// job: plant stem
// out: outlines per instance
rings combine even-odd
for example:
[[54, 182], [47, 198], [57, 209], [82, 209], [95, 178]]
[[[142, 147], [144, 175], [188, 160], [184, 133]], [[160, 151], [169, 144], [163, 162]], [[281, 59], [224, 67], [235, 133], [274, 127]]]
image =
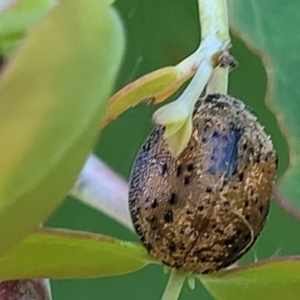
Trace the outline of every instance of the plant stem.
[[[200, 24], [201, 22], [202, 39], [210, 36], [213, 37], [213, 36], [220, 40], [224, 42], [224, 47], [223, 51], [227, 51], [230, 47], [230, 43], [229, 28], [228, 19], [227, 0], [198, 0], [199, 6]], [[215, 93], [219, 93], [226, 94], [228, 87], [228, 67], [219, 67], [214, 70], [212, 75], [208, 83], [207, 88], [207, 94]]]
[[201, 31], [202, 39], [208, 36], [215, 36], [216, 38], [225, 42], [230, 39], [229, 34], [228, 18], [227, 7], [227, 0], [198, 0], [199, 8], [199, 15], [201, 27]]
[[128, 185], [119, 175], [114, 172], [99, 159], [94, 155], [90, 155], [86, 162], [69, 194], [77, 198], [83, 202], [98, 210], [103, 212], [133, 231], [133, 227], [130, 216], [128, 205]]
[[161, 300], [176, 300], [178, 299], [185, 280], [186, 276], [185, 274], [180, 272], [175, 269], [172, 269], [171, 272], [168, 283], [165, 290]]
[[227, 94], [228, 86], [228, 67], [219, 67], [214, 70], [210, 79], [207, 85], [206, 94], [215, 94], [213, 93]]

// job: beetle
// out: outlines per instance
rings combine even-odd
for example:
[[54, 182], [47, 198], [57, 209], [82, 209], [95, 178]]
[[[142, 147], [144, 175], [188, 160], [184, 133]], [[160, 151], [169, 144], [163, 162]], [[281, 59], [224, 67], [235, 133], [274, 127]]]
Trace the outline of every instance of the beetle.
[[228, 95], [214, 94], [201, 99], [196, 103], [192, 118], [193, 126], [191, 139], [183, 152], [176, 158], [171, 155], [167, 142], [164, 137], [164, 126], [155, 126], [138, 153], [132, 171], [129, 184], [129, 208], [133, 224], [141, 241], [151, 256], [167, 265], [183, 271], [202, 274], [215, 272], [232, 264], [248, 251], [254, 243], [262, 229], [267, 218], [277, 165], [277, 156], [270, 138], [249, 107], [239, 100]]

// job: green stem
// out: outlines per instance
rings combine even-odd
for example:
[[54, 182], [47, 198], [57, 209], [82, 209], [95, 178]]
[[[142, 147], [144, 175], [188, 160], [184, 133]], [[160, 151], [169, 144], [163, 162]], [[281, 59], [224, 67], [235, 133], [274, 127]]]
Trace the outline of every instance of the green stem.
[[214, 70], [210, 79], [207, 85], [206, 94], [215, 94], [213, 93], [227, 94], [228, 84], [228, 67], [219, 67], [215, 69]]
[[226, 41], [230, 39], [229, 34], [228, 18], [227, 5], [227, 0], [198, 0], [199, 10], [199, 14], [201, 27], [201, 31], [202, 39], [208, 36], [214, 36], [221, 40]]
[[[210, 36], [215, 37], [224, 42], [225, 44], [230, 45], [229, 26], [228, 21], [227, 0], [198, 0], [199, 5], [200, 23], [201, 25], [202, 39]], [[216, 68], [213, 73], [208, 83], [207, 88], [207, 94], [214, 93], [221, 93], [226, 94], [228, 87], [228, 67], [224, 68]], [[229, 50], [227, 49], [223, 49], [224, 51]]]
[[165, 290], [161, 300], [176, 300], [178, 299], [185, 280], [186, 276], [185, 274], [180, 272], [175, 269], [172, 269], [171, 272], [168, 283]]

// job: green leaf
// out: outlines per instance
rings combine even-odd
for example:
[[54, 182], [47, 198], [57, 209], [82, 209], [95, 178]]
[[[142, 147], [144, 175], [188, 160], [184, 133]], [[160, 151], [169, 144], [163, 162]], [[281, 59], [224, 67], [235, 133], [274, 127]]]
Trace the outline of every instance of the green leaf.
[[280, 300], [284, 299], [293, 300], [298, 300], [300, 293], [300, 257], [287, 257], [264, 261], [251, 265], [245, 267], [241, 267], [220, 273], [220, 275], [208, 276], [201, 276], [200, 279], [204, 285], [217, 300], [252, 300], [265, 299]]
[[138, 104], [142, 101], [148, 100], [155, 104], [163, 101], [178, 89], [187, 78], [186, 77], [182, 78], [180, 72], [173, 66], [160, 69], [145, 75], [121, 89], [110, 99], [102, 126], [106, 125], [111, 121], [115, 119], [126, 110]]
[[[166, 67], [156, 70], [141, 77], [129, 84], [120, 90], [110, 99], [102, 127], [106, 125], [128, 109], [133, 107], [143, 101], [148, 101], [152, 104], [157, 104], [165, 100], [179, 89], [185, 81], [189, 79], [195, 72], [195, 69], [183, 68], [182, 65], [184, 61], [175, 66]], [[189, 57], [185, 60], [188, 61]]]
[[115, 12], [108, 4], [108, 0], [83, 1], [79, 0], [63, 0], [57, 5], [29, 35], [1, 78], [0, 87], [0, 126], [1, 130], [0, 141], [0, 162], [1, 168], [0, 181], [0, 254], [39, 225], [59, 204], [72, 184], [91, 150], [99, 128], [121, 59], [124, 46], [123, 32], [120, 20]]
[[21, 0], [16, 3], [0, 14], [0, 55], [8, 56], [16, 47], [22, 39], [30, 27], [38, 21], [40, 21], [50, 10], [54, 6], [57, 1], [55, 0]]
[[[174, 157], [178, 157], [183, 151], [187, 146], [192, 134], [192, 116], [190, 115], [180, 127], [180, 122], [178, 122], [176, 127], [176, 124], [166, 125], [166, 130], [164, 136], [166, 139], [168, 143], [169, 149], [170, 151]], [[172, 132], [176, 132], [173, 135]]]
[[[245, 1], [234, 0], [230, 2], [230, 16], [231, 24], [238, 34], [250, 47], [260, 54], [265, 64], [268, 76], [268, 87], [267, 98], [268, 104], [276, 114], [279, 124], [283, 131], [288, 142], [290, 151], [290, 164], [288, 170], [279, 182], [279, 190], [277, 194], [280, 203], [297, 217], [300, 219], [300, 191], [299, 187], [300, 167], [300, 129], [299, 125], [300, 97], [299, 72], [300, 64], [299, 55], [300, 41], [297, 37], [295, 29], [299, 27], [300, 11], [300, 2], [297, 0], [292, 0], [285, 3], [279, 0], [259, 1], [261, 0]], [[287, 203], [280, 197], [280, 193], [289, 202]]]
[[113, 238], [95, 234], [71, 231], [50, 229], [42, 229], [29, 235], [17, 245], [0, 257], [0, 279], [4, 280], [28, 278], [49, 278], [53, 279], [72, 278], [90, 278], [119, 275], [132, 272], [142, 268], [149, 263], [147, 260], [147, 253], [144, 247], [138, 244], [118, 240]]

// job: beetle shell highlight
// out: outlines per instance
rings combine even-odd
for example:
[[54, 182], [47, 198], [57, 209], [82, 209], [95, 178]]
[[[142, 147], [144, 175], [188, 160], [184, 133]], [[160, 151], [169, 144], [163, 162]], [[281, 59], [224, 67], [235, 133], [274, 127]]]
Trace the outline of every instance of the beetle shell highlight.
[[178, 158], [174, 158], [169, 151], [167, 143], [163, 136], [164, 126], [156, 126], [147, 139], [138, 154], [131, 175], [129, 193], [129, 207], [133, 223], [141, 241], [151, 256], [167, 265], [187, 272], [200, 273], [211, 273], [232, 264], [248, 251], [258, 237], [267, 217], [277, 165], [277, 159], [271, 140], [248, 107], [241, 101], [229, 96], [217, 94], [198, 101], [193, 112], [193, 132], [187, 147]]

